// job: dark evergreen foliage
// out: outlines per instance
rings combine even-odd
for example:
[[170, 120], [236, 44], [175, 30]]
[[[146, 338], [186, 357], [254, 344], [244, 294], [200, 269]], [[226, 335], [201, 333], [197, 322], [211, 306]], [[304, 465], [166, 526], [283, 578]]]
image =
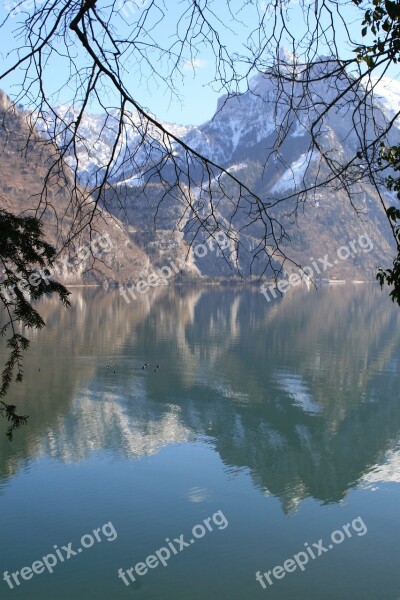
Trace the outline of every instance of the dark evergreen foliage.
[[7, 393], [14, 377], [17, 383], [23, 380], [23, 352], [27, 350], [30, 343], [28, 338], [22, 333], [25, 329], [42, 329], [46, 324], [34, 306], [42, 296], [57, 294], [65, 307], [69, 306], [69, 292], [63, 285], [46, 277], [46, 268], [50, 267], [56, 255], [55, 249], [43, 239], [43, 233], [40, 221], [33, 216], [17, 216], [0, 209], [0, 264], [3, 276], [0, 282], [0, 299], [3, 309], [1, 335], [6, 338], [6, 347], [10, 351], [2, 373], [0, 385], [0, 414], [10, 422], [6, 435], [12, 441], [14, 431], [27, 422], [27, 415], [17, 415], [16, 407], [1, 400]]

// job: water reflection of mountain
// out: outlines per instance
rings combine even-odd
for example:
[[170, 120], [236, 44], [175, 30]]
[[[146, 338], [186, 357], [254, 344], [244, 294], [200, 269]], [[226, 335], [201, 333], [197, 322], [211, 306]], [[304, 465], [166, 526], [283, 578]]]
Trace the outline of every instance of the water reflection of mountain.
[[[11, 447], [2, 440], [1, 474], [10, 476], [30, 457], [49, 455], [67, 461], [83, 459], [99, 447], [126, 457], [138, 457], [158, 451], [163, 445], [207, 435], [229, 469], [248, 468], [257, 487], [280, 497], [286, 510], [290, 510], [304, 497], [311, 496], [325, 502], [340, 500], [361, 478], [367, 481], [373, 466], [390, 456], [392, 481], [397, 455], [391, 451], [400, 433], [400, 409], [398, 401], [399, 311], [378, 291], [361, 285], [314, 291], [299, 291], [269, 305], [257, 291], [232, 289], [166, 288], [129, 306], [115, 292], [78, 291], [74, 310], [60, 313], [51, 302], [46, 307], [49, 330], [42, 337], [44, 345], [40, 356], [31, 354], [25, 381], [14, 402], [24, 407], [24, 397], [30, 395], [31, 424]], [[143, 360], [160, 361], [160, 373], [142, 372]], [[116, 366], [116, 374], [105, 368], [109, 362]]]

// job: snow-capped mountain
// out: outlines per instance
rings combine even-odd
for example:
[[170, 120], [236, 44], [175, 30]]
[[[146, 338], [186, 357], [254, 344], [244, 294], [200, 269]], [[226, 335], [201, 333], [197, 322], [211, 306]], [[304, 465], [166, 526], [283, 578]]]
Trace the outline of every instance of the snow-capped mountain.
[[[183, 140], [186, 144], [223, 167], [234, 167], [238, 164], [245, 164], [248, 159], [264, 162], [276, 142], [277, 130], [283, 123], [288, 130], [287, 146], [300, 148], [293, 160], [287, 161], [287, 168], [296, 172], [301, 164], [303, 155], [307, 157], [308, 135], [310, 124], [322, 107], [318, 109], [322, 99], [326, 102], [333, 97], [340, 82], [335, 79], [335, 91], [330, 81], [315, 84], [311, 97], [300, 101], [301, 87], [287, 84], [279, 94], [274, 79], [268, 74], [259, 73], [249, 83], [249, 89], [246, 93], [230, 97], [222, 96], [218, 101], [214, 118], [200, 126], [189, 126], [160, 122], [166, 131]], [[132, 111], [126, 114], [123, 134], [115, 152], [115, 159], [110, 176], [112, 181], [124, 182], [133, 186], [142, 185], [141, 175], [143, 168], [157, 158], [157, 154], [170, 147], [168, 139], [152, 124], [147, 122], [136, 112]], [[105, 168], [113, 151], [119, 123], [117, 110], [103, 114], [85, 114], [80, 121], [77, 148], [69, 148], [69, 154], [76, 153], [78, 160], [77, 166], [82, 182], [87, 183]], [[353, 152], [359, 144], [351, 113], [344, 103], [338, 110], [329, 114], [324, 120], [324, 131], [320, 133], [330, 147], [336, 142], [336, 151]], [[66, 126], [78, 121], [78, 110], [62, 105], [43, 115], [39, 123], [43, 131], [50, 135], [56, 133], [59, 146], [64, 149], [70, 142], [70, 129]], [[387, 118], [392, 118], [400, 106], [400, 82], [385, 77], [373, 81], [375, 99]], [[295, 118], [287, 112], [290, 100], [299, 106]], [[281, 58], [286, 61], [292, 60], [293, 56], [284, 54]], [[150, 140], [144, 142], [143, 137], [144, 132]], [[298, 173], [294, 178], [294, 185], [299, 179]], [[267, 168], [274, 165], [274, 161], [270, 160]], [[77, 162], [70, 157], [71, 165]], [[285, 163], [285, 154], [280, 162]], [[286, 171], [282, 176], [287, 179]]]
[[[238, 164], [245, 164], [249, 158], [263, 163], [276, 143], [278, 128], [283, 124], [288, 131], [281, 161], [287, 167], [284, 172], [270, 159], [267, 164], [268, 178], [272, 173], [270, 167], [275, 171], [280, 171], [283, 181], [287, 180], [287, 170], [291, 169], [295, 174], [308, 153], [310, 124], [324, 108], [321, 101], [328, 102], [337, 92], [338, 86], [347, 84], [335, 81], [334, 90], [331, 81], [317, 82], [312, 89], [312, 95], [306, 99], [301, 98], [301, 85], [286, 84], [279, 93], [275, 81], [268, 73], [260, 74], [251, 79], [248, 92], [235, 96], [222, 96], [218, 101], [214, 117], [203, 125], [195, 127], [161, 122], [166, 131], [184, 140], [186, 144], [213, 161], [225, 167], [234, 167]], [[129, 112], [124, 119], [124, 131], [116, 150], [111, 177], [112, 181], [124, 181], [133, 186], [141, 185], [142, 168], [157, 159], [157, 155], [170, 146], [169, 140], [153, 125], [148, 123], [137, 112]], [[68, 153], [76, 152], [78, 170], [82, 181], [87, 182], [105, 168], [113, 151], [119, 123], [118, 114], [115, 110], [105, 114], [90, 115], [86, 113], [80, 122], [77, 147]], [[354, 125], [348, 99], [337, 110], [329, 112], [318, 135], [323, 144], [341, 154], [354, 153], [359, 144], [358, 133]], [[52, 135], [56, 132], [59, 146], [65, 148], [70, 141], [70, 130], [64, 126], [76, 122], [78, 115], [77, 111], [66, 106], [59, 106], [54, 111], [43, 115], [42, 129]], [[374, 119], [392, 118], [400, 106], [400, 82], [385, 77], [373, 82], [376, 106], [380, 106], [385, 116], [376, 114]], [[297, 104], [296, 117], [288, 111], [289, 102]], [[300, 179], [297, 173], [293, 178], [293, 188]], [[367, 128], [367, 135], [373, 136], [372, 125]], [[144, 142], [143, 137], [144, 132], [149, 139]], [[275, 181], [272, 188], [277, 190]]]
[[[118, 111], [113, 110], [105, 114], [85, 114], [80, 122], [78, 140], [75, 148], [71, 146], [71, 132], [70, 125], [79, 119], [79, 111], [66, 105], [59, 105], [51, 112], [42, 113], [39, 125], [42, 131], [47, 135], [52, 137], [56, 135], [57, 143], [60, 148], [68, 148], [66, 160], [73, 168], [77, 167], [81, 182], [85, 184], [94, 185], [108, 163], [111, 155], [115, 151], [115, 158], [110, 176], [111, 181], [128, 179], [130, 185], [140, 185], [142, 167], [148, 163], [152, 158], [166, 148], [165, 140], [159, 130], [154, 126], [148, 123], [136, 112], [131, 111], [127, 112], [124, 118], [124, 129], [120, 141], [116, 144], [119, 122]], [[192, 127], [162, 122], [163, 127], [177, 137], [184, 137]], [[143, 134], [144, 130], [151, 139], [151, 144], [143, 144]]]
[[[347, 82], [324, 80], [315, 83], [308, 97], [302, 97], [300, 84], [287, 84], [278, 92], [276, 82], [270, 73], [259, 73], [250, 82], [248, 92], [232, 97], [224, 96], [219, 99], [214, 118], [200, 126], [192, 127], [163, 123], [165, 130], [182, 139], [190, 147], [233, 173], [266, 203], [275, 204], [274, 217], [283, 223], [290, 241], [286, 238], [286, 248], [291, 258], [303, 265], [309, 264], [311, 259], [324, 256], [364, 234], [368, 235], [373, 246], [373, 251], [334, 263], [328, 277], [351, 277], [362, 274], [373, 278], [377, 266], [390, 264], [392, 252], [390, 231], [377, 192], [367, 183], [360, 183], [355, 190], [355, 205], [360, 214], [358, 218], [344, 190], [324, 187], [318, 188], [295, 219], [293, 213], [299, 189], [326, 176], [327, 166], [318, 151], [311, 151], [310, 124], [324, 108], [323, 103], [333, 97], [338, 88]], [[114, 152], [114, 161], [108, 178], [113, 185], [113, 194], [104, 198], [108, 209], [125, 224], [129, 236], [151, 259], [151, 264], [165, 264], [165, 256], [186, 255], [190, 238], [183, 231], [193, 215], [183, 207], [177, 194], [164, 196], [164, 188], [153, 179], [145, 195], [141, 193], [151, 164], [165, 156], [166, 150], [179, 158], [180, 148], [153, 126], [148, 126], [136, 112], [129, 113], [124, 120], [123, 136], [114, 150], [118, 126], [118, 113], [91, 115], [85, 114], [80, 122], [77, 146], [72, 149], [69, 130], [64, 126], [77, 121], [78, 113], [64, 105], [43, 116], [41, 128], [48, 136], [56, 133], [59, 147], [67, 150], [66, 157], [72, 166], [77, 167], [81, 182], [93, 187]], [[354, 123], [352, 97], [346, 94], [341, 105], [325, 116], [316, 134], [321, 147], [330, 151], [332, 157], [341, 160], [354, 156], [359, 147], [359, 133]], [[252, 260], [264, 233], [259, 221], [255, 222], [247, 204], [243, 204], [235, 213], [233, 223], [237, 231], [241, 231], [241, 244], [250, 251], [241, 253], [239, 263], [242, 273], [261, 273], [265, 267], [261, 260]], [[375, 126], [370, 116], [370, 107], [364, 109], [367, 121], [366, 136], [373, 139], [374, 126], [381, 127], [394, 113], [400, 102], [400, 82], [384, 79], [375, 86]], [[208, 275], [230, 275], [236, 271], [231, 260], [216, 260], [215, 256], [195, 257], [189, 252], [190, 272]], [[220, 176], [227, 197], [218, 204], [216, 214], [222, 223], [231, 223], [233, 202], [238, 190], [225, 174]], [[271, 152], [277, 145], [278, 128], [283, 125], [287, 135], [279, 147], [278, 155]], [[192, 193], [199, 198], [203, 193], [199, 178], [198, 190], [194, 185]], [[154, 216], [157, 210], [157, 232], [154, 231]], [[288, 110], [290, 104], [296, 105], [296, 114]], [[162, 170], [168, 174], [168, 160]], [[176, 224], [180, 220], [181, 231], [176, 231]], [[278, 201], [292, 195], [292, 200]]]

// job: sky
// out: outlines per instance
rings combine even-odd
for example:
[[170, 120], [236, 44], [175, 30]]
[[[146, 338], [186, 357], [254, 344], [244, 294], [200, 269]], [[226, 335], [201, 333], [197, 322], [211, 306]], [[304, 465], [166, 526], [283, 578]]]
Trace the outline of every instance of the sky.
[[[126, 87], [137, 100], [160, 119], [181, 124], [200, 124], [211, 118], [215, 111], [218, 98], [222, 93], [221, 89], [214, 81], [215, 59], [211, 48], [200, 44], [196, 56], [192, 57], [186, 53], [181, 64], [181, 75], [175, 80], [175, 86], [178, 91], [180, 99], [171, 96], [167, 89], [151, 79], [145, 69], [140, 79], [136, 62], [130, 59], [125, 77]], [[239, 8], [246, 4], [241, 0], [231, 0], [230, 4], [237, 17], [235, 22], [229, 13], [225, 0], [211, 0], [211, 5], [214, 9], [222, 41], [231, 55], [235, 52], [243, 53], [250, 33], [257, 26], [258, 14], [269, 9], [267, 0], [259, 0], [258, 4], [248, 4], [239, 12]], [[0, 0], [0, 19], [11, 13], [12, 17], [2, 29], [0, 48], [3, 67], [10, 63], [6, 53], [22, 44], [16, 37], [22, 13], [14, 15], [16, 0]], [[167, 45], [171, 41], [181, 14], [191, 0], [169, 0], [163, 22], [155, 27], [153, 37], [157, 42]], [[48, 63], [46, 70], [46, 84], [49, 90], [61, 89], [55, 97], [52, 104], [69, 103], [73, 93], [65, 84], [66, 66], [60, 57]], [[117, 6], [128, 22], [133, 23], [142, 17], [149, 5], [149, 0], [117, 0]], [[303, 12], [297, 0], [291, 0], [287, 24], [298, 38], [304, 32]], [[22, 73], [18, 71], [0, 82], [0, 87], [12, 95], [20, 82]], [[343, 58], [349, 56], [349, 49], [345, 32], [338, 28], [339, 48]], [[350, 9], [343, 7], [348, 22], [352, 23], [355, 14]], [[123, 21], [117, 21], [117, 25], [122, 34], [127, 34], [128, 30]], [[25, 10], [32, 12], [33, 0], [23, 0]], [[83, 64], [85, 58], [81, 51], [76, 50], [77, 64]], [[393, 68], [389, 74], [396, 78], [398, 74]], [[162, 72], [166, 65], [161, 62], [157, 62]], [[185, 24], [185, 18], [179, 22], [182, 29]], [[98, 109], [94, 104], [90, 109], [96, 113]], [[352, 30], [359, 31], [359, 25], [355, 24]], [[99, 4], [108, 0], [98, 0]]]

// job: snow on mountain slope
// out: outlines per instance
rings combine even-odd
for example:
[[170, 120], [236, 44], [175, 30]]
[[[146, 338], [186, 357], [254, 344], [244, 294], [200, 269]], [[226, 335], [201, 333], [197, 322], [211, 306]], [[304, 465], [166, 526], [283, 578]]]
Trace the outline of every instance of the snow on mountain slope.
[[312, 161], [316, 159], [315, 153], [308, 152], [300, 155], [300, 156], [273, 186], [270, 191], [280, 193], [291, 189], [294, 187], [301, 187], [308, 168]]
[[400, 81], [386, 77], [382, 77], [381, 79], [377, 78], [373, 79], [375, 93], [382, 104], [389, 117], [392, 118], [396, 113], [400, 111]]
[[[105, 114], [85, 114], [80, 122], [78, 141], [76, 148], [77, 161], [72, 155], [71, 147], [67, 160], [72, 167], [77, 166], [81, 182], [87, 184], [94, 185], [96, 180], [103, 172], [112, 154], [116, 139], [119, 125], [118, 112], [114, 111]], [[133, 111], [127, 113], [124, 122], [125, 127], [116, 151], [114, 164], [110, 174], [110, 179], [116, 181], [126, 180], [127, 185], [138, 186], [141, 179], [141, 171], [150, 160], [156, 156], [161, 154], [166, 142], [158, 129], [152, 125], [148, 125], [138, 113]], [[58, 147], [64, 148], [69, 144], [71, 137], [70, 130], [65, 126], [76, 122], [79, 112], [68, 106], [60, 105], [53, 110], [55, 114], [45, 113], [41, 121], [41, 130], [51, 137], [56, 131]], [[165, 129], [175, 136], [182, 137], [190, 131], [191, 127], [162, 122]], [[145, 130], [151, 137], [151, 143], [143, 143], [143, 136]]]
[[[276, 108], [276, 95], [271, 84], [268, 90], [262, 97], [249, 92], [240, 96], [234, 97], [223, 96], [218, 102], [216, 112], [212, 120], [190, 131], [185, 137], [185, 141], [201, 154], [212, 157], [215, 162], [224, 165], [228, 164], [236, 152], [240, 152], [245, 139], [245, 147], [252, 146], [268, 138], [274, 131], [274, 112]], [[279, 117], [279, 108], [277, 118]]]

